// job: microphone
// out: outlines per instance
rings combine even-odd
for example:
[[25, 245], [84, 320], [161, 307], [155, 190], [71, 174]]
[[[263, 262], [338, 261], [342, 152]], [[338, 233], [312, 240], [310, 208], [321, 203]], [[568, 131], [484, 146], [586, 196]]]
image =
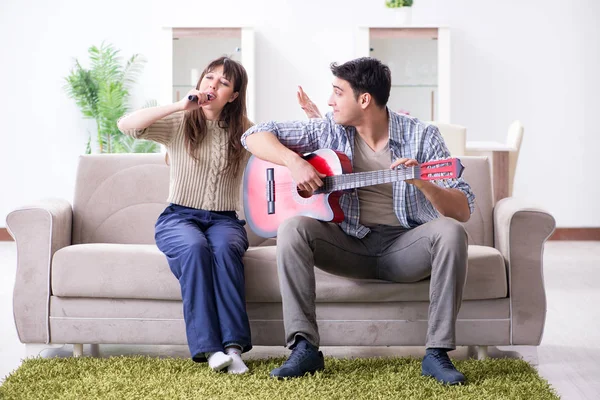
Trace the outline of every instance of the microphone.
[[[197, 102], [198, 100], [198, 96], [196, 95], [189, 95], [188, 98], [189, 101], [193, 101]], [[213, 100], [216, 97], [213, 94], [209, 93], [207, 95], [209, 101]]]

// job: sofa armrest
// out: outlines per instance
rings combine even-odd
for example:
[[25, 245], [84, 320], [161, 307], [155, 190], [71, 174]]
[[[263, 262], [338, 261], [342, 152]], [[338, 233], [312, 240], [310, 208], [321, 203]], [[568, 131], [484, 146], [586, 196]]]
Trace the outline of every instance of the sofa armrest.
[[555, 229], [555, 220], [549, 213], [520, 199], [514, 198], [506, 198], [499, 201], [494, 208], [494, 240], [495, 246], [505, 258], [508, 269], [508, 281], [511, 310], [511, 344], [516, 345], [537, 345], [541, 342], [546, 316], [546, 298], [543, 275], [543, 251], [545, 242]]
[[61, 248], [71, 244], [72, 220], [72, 209], [69, 202], [59, 199], [48, 199], [32, 205], [14, 210], [7, 217], [7, 228], [15, 240], [17, 249], [17, 266], [13, 296], [13, 313], [19, 338], [22, 343], [49, 343], [49, 325], [50, 273], [51, 261], [55, 252]]

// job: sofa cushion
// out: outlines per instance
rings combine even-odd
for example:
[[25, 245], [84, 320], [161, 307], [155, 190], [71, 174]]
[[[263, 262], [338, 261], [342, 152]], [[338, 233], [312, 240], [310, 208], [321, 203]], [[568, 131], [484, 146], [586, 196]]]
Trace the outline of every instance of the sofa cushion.
[[[83, 244], [65, 247], [55, 253], [52, 263], [51, 278], [53, 295], [64, 297], [181, 300], [180, 288], [177, 279], [172, 275], [165, 257], [155, 245], [113, 244]], [[429, 294], [429, 281], [425, 280], [417, 283], [401, 284], [375, 280], [353, 280], [332, 275], [317, 269], [317, 302], [381, 302], [404, 301], [427, 301]], [[507, 280], [504, 259], [495, 248], [481, 246], [469, 246], [469, 255], [467, 281], [463, 299], [468, 300], [502, 298], [507, 296]], [[281, 302], [277, 272], [274, 246], [250, 247], [244, 258], [246, 273], [246, 302]]]

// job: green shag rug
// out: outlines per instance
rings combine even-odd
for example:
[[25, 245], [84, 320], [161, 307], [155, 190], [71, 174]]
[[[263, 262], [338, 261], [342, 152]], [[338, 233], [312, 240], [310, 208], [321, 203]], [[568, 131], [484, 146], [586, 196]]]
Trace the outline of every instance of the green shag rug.
[[557, 394], [526, 361], [511, 359], [496, 359], [455, 361], [456, 366], [467, 376], [468, 385], [447, 387], [439, 384], [431, 378], [422, 377], [420, 358], [384, 358], [348, 359], [326, 358], [326, 370], [313, 376], [280, 381], [269, 377], [269, 371], [282, 363], [284, 358], [246, 361], [250, 371], [247, 375], [238, 376], [209, 371], [207, 364], [198, 364], [188, 359], [172, 358], [154, 358], [142, 356], [122, 356], [107, 358], [39, 358], [25, 360], [21, 366], [6, 378], [0, 389], [0, 399], [187, 399], [328, 399], [528, 399], [558, 399]]

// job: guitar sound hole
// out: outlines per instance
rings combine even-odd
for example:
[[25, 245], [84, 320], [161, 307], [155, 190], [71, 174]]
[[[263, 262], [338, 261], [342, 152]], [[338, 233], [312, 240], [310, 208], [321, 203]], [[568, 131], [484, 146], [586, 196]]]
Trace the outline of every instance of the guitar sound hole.
[[301, 190], [298, 188], [297, 187], [297, 191], [300, 197], [307, 199], [311, 197], [312, 197], [312, 192], [309, 192], [305, 190]]

